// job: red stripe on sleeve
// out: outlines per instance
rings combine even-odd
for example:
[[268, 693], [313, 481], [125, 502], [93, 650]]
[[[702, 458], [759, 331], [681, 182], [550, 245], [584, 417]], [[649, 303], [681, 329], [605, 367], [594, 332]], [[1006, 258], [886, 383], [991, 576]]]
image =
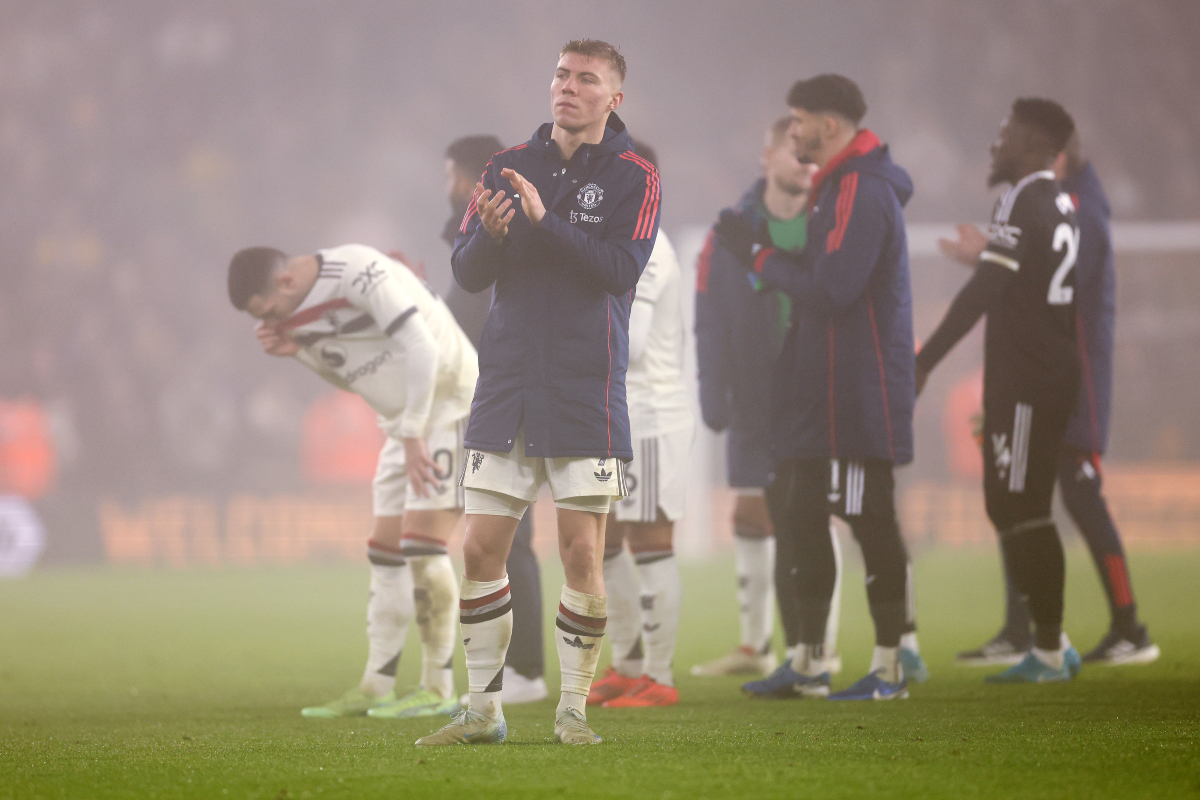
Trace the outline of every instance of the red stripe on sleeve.
[[648, 162], [628, 151], [620, 154], [620, 157], [638, 165], [646, 171], [646, 190], [632, 237], [633, 240], [649, 238], [657, 217], [661, 194], [659, 176], [657, 170]]
[[459, 231], [461, 233], [466, 233], [468, 224], [471, 218], [477, 210], [477, 192], [472, 198], [467, 208], [460, 226]]
[[840, 184], [835, 213], [835, 228], [827, 235], [826, 254], [837, 251], [841, 245], [850, 219], [857, 188], [858, 178], [858, 172], [851, 172], [843, 177]]

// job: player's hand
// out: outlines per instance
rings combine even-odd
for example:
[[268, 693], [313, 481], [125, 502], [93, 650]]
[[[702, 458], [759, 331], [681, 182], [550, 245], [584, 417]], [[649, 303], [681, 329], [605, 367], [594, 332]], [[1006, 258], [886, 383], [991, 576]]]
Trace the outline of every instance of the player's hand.
[[539, 225], [546, 212], [536, 187], [511, 168], [506, 168], [501, 171], [501, 176], [508, 179], [516, 194], [520, 198], [523, 211], [533, 225]]
[[505, 199], [505, 192], [501, 190], [494, 194], [483, 186], [482, 181], [476, 184], [477, 209], [485, 229], [492, 238], [497, 241], [502, 241], [507, 234], [508, 225], [515, 214], [516, 209], [511, 207], [512, 203], [511, 199]]
[[281, 357], [288, 357], [296, 355], [300, 349], [300, 345], [291, 338], [287, 333], [280, 331], [275, 327], [259, 321], [255, 329], [256, 335], [264, 351], [268, 354]]
[[958, 240], [942, 238], [938, 240], [939, 247], [945, 256], [966, 266], [974, 267], [988, 242], [987, 236], [974, 225], [969, 223], [961, 223], [956, 226], [958, 234]]
[[402, 440], [404, 445], [406, 469], [410, 485], [417, 496], [423, 498], [428, 497], [439, 488], [440, 484], [437, 478], [438, 470], [437, 464], [431, 459], [425, 440], [419, 437], [406, 437]]
[[725, 209], [720, 213], [718, 221], [714, 228], [717, 241], [722, 247], [735, 257], [742, 269], [749, 271], [754, 267], [754, 257], [762, 245], [757, 234], [743, 216], [729, 209]]

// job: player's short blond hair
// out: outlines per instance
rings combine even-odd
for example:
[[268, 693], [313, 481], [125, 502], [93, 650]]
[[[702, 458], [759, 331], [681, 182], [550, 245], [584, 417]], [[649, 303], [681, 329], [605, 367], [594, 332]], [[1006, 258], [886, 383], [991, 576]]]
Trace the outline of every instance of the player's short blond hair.
[[626, 63], [618, 48], [604, 41], [583, 38], [569, 41], [560, 52], [560, 58], [568, 53], [576, 53], [589, 58], [605, 59], [618, 77], [621, 84], [626, 76]]
[[784, 142], [788, 135], [794, 118], [790, 116], [780, 117], [773, 122], [766, 133], [766, 142], [767, 146], [773, 149], [778, 147]]

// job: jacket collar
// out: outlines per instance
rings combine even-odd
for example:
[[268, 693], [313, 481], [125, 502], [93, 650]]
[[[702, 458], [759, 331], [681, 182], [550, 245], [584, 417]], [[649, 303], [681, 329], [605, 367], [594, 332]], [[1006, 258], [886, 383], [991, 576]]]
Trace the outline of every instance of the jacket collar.
[[876, 135], [871, 130], [864, 128], [859, 130], [849, 144], [832, 158], [825, 166], [814, 175], [809, 198], [809, 209], [814, 205], [826, 179], [852, 158], [863, 156], [875, 149], [881, 147], [882, 143]]
[[[602, 141], [598, 143], [581, 145], [572, 158], [582, 158], [586, 161], [593, 155], [597, 156], [633, 150], [632, 139], [626, 130], [625, 122], [613, 111], [608, 118]], [[561, 152], [552, 138], [553, 122], [540, 125], [528, 143], [531, 150], [544, 156], [561, 160]]]

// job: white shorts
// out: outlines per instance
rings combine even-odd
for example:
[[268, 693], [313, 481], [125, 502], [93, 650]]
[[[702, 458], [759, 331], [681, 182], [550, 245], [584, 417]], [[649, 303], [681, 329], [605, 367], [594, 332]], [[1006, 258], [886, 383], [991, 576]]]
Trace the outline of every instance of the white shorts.
[[533, 503], [542, 484], [549, 483], [555, 502], [580, 497], [622, 497], [626, 495], [625, 466], [621, 460], [612, 458], [570, 457], [557, 458], [529, 457], [524, 455], [524, 429], [518, 431], [510, 452], [504, 453], [467, 449], [458, 484], [463, 488], [490, 491]]
[[461, 468], [466, 417], [451, 422], [432, 431], [425, 440], [432, 460], [437, 464], [438, 485], [430, 495], [422, 498], [416, 495], [408, 481], [403, 441], [389, 436], [380, 454], [376, 475], [373, 482], [373, 503], [375, 516], [402, 516], [406, 510], [446, 510], [464, 507], [462, 491], [455, 483], [454, 477]]
[[669, 521], [675, 522], [682, 518], [686, 504], [687, 477], [689, 470], [689, 455], [695, 427], [687, 427], [656, 436], [634, 441], [635, 460], [627, 467], [626, 479], [630, 493], [613, 506], [617, 522], [636, 522], [651, 523], [657, 521], [659, 509]]

